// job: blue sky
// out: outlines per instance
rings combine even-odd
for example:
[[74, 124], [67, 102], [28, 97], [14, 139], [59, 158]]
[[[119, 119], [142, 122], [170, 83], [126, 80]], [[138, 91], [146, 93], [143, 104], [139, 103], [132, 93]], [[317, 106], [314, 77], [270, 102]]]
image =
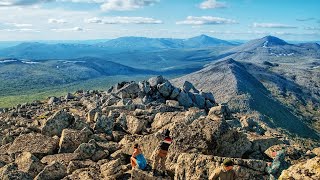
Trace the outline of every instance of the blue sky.
[[0, 0], [0, 41], [35, 40], [71, 40], [94, 39], [109, 39], [124, 36], [135, 36], [181, 38], [187, 38], [203, 34], [223, 39], [242, 39], [246, 40], [250, 39], [259, 38], [268, 35], [273, 35], [287, 40], [306, 41], [320, 41], [320, 15], [319, 11], [320, 5], [320, 0]]

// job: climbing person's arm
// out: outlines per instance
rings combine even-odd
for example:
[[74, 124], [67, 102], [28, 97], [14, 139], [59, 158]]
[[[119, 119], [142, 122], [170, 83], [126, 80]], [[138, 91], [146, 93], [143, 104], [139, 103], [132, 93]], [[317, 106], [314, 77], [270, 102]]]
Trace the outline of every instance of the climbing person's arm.
[[209, 180], [218, 180], [220, 174], [220, 170], [214, 170], [213, 174], [209, 177]]
[[133, 159], [134, 158], [139, 154], [137, 149], [135, 149], [132, 155]]

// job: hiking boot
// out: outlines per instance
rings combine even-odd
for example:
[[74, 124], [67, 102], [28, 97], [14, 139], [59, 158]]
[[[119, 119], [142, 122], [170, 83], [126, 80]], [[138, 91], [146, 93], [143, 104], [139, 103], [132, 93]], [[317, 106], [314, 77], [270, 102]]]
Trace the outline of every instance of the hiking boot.
[[156, 176], [156, 170], [154, 169], [152, 169], [151, 174], [154, 176]]
[[166, 171], [162, 172], [162, 177], [166, 177], [168, 175]]

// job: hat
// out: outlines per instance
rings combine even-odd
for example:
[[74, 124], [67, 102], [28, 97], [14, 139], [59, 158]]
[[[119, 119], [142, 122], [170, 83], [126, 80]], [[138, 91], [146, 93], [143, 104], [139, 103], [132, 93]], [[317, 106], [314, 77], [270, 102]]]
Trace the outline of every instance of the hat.
[[230, 159], [226, 159], [223, 161], [223, 165], [227, 167], [228, 166], [233, 166], [233, 161]]

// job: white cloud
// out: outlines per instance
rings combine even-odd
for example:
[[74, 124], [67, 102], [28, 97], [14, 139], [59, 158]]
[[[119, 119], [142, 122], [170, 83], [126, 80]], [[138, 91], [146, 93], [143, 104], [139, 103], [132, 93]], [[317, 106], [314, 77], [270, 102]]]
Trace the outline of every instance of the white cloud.
[[33, 25], [31, 24], [17, 23], [5, 23], [6, 25], [13, 26], [20, 28], [25, 27], [30, 27]]
[[188, 16], [186, 19], [186, 20], [176, 22], [176, 24], [181, 25], [208, 25], [225, 24], [236, 24], [237, 22], [235, 20], [218, 17], [206, 16], [197, 17], [193, 16]]
[[132, 17], [118, 16], [116, 17], [106, 17], [100, 18], [96, 17], [88, 19], [85, 19], [85, 22], [88, 23], [108, 24], [160, 24], [164, 23], [160, 20], [155, 19], [147, 17]]
[[303, 29], [308, 30], [315, 30], [319, 31], [320, 29], [320, 27], [306, 27]]
[[0, 2], [0, 6], [18, 6], [31, 5], [41, 3], [55, 1], [53, 0], [1, 0]]
[[300, 21], [308, 21], [315, 20], [315, 18], [298, 18], [295, 20]]
[[105, 0], [105, 2], [101, 5], [101, 9], [104, 11], [126, 11], [138, 9], [143, 7], [152, 5], [160, 1], [158, 0]]
[[225, 8], [227, 7], [225, 3], [219, 2], [218, 2], [215, 0], [206, 0], [200, 4], [199, 7], [199, 8], [204, 9], [208, 9], [221, 8]]
[[272, 23], [253, 23], [253, 25], [252, 26], [256, 28], [282, 28], [286, 29], [287, 27], [287, 29], [294, 28], [298, 28], [295, 26], [288, 25], [284, 24]]
[[40, 31], [36, 29], [24, 28], [15, 28], [11, 29], [1, 29], [1, 31], [12, 32], [40, 32]]
[[50, 18], [49, 20], [48, 18], [48, 23], [53, 24], [63, 24], [68, 23], [63, 19], [58, 19]]
[[59, 32], [71, 32], [69, 31], [74, 32], [81, 32], [86, 30], [80, 27], [74, 27], [72, 28], [65, 28], [51, 29], [52, 31]]

